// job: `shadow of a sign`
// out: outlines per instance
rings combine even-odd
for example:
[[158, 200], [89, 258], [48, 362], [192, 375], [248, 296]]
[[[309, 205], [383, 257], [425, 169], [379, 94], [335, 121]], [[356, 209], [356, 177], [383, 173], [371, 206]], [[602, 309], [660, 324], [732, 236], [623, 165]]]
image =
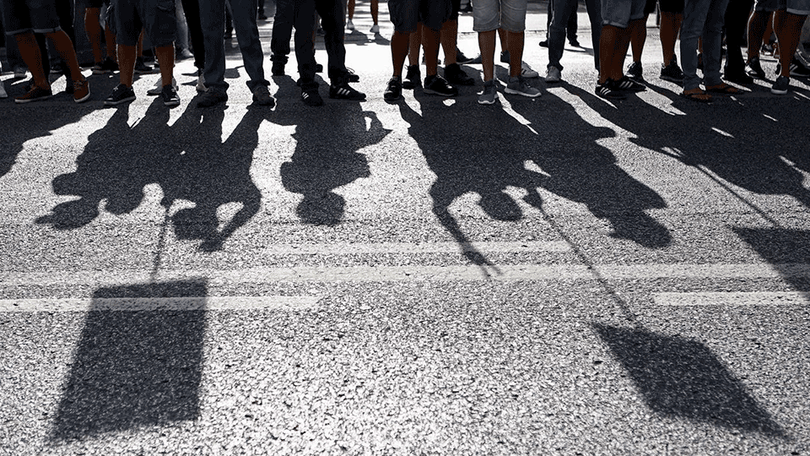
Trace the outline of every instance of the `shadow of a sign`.
[[52, 440], [74, 440], [97, 434], [196, 419], [199, 415], [199, 389], [201, 377], [202, 347], [205, 328], [205, 301], [207, 286], [205, 282], [188, 281], [115, 287], [99, 289], [94, 293], [92, 309], [88, 314], [59, 405], [52, 436]]
[[702, 343], [681, 337], [656, 334], [642, 329], [624, 328], [593, 324], [596, 331], [628, 373], [649, 408], [660, 415], [676, 417], [741, 431], [756, 432], [773, 436], [786, 437], [785, 432], [746, 390], [745, 386], [731, 374], [719, 359]]

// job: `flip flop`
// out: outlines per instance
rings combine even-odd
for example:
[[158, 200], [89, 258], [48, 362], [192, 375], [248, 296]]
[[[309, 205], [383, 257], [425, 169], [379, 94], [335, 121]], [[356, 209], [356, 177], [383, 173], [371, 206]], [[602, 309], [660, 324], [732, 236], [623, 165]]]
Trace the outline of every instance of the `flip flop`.
[[710, 95], [703, 91], [690, 92], [688, 93], [684, 91], [680, 95], [690, 100], [702, 103], [712, 103], [712, 98]]
[[705, 87], [707, 92], [720, 94], [727, 95], [736, 95], [741, 94], [744, 92], [737, 88], [726, 83], [722, 83], [715, 86], [708, 87], [710, 86]]

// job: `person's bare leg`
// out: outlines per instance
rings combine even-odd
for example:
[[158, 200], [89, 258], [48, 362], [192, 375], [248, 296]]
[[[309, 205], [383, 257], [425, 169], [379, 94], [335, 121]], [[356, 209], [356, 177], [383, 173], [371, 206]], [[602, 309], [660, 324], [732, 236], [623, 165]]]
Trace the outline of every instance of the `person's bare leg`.
[[355, 9], [355, 0], [348, 0], [347, 5], [348, 20], [352, 20], [354, 15]]
[[391, 41], [391, 47], [393, 71], [393, 76], [397, 77], [401, 77], [403, 66], [408, 55], [410, 43], [410, 32], [399, 32], [395, 31], [392, 36]]
[[508, 49], [508, 35], [504, 29], [500, 28], [497, 31], [502, 51], [507, 51]]
[[747, 44], [747, 55], [748, 61], [759, 57], [759, 53], [762, 46], [764, 33], [770, 16], [769, 13], [761, 11], [754, 11], [749, 19], [748, 25]]
[[136, 46], [124, 45], [119, 43], [118, 46], [119, 74], [119, 82], [128, 87], [132, 87], [133, 83], [135, 62], [136, 60], [136, 55], [137, 51]]
[[379, 7], [378, 0], [371, 0], [371, 13], [374, 25], [378, 25]]
[[118, 61], [117, 54], [117, 47], [115, 34], [112, 31], [109, 25], [105, 28], [106, 50], [107, 56], [116, 62]]
[[774, 18], [774, 30], [776, 34], [779, 45], [780, 76], [790, 77], [790, 64], [800, 41], [801, 30], [805, 20], [806, 16], [789, 13], [785, 11], [776, 11]]
[[626, 29], [619, 29], [618, 39], [616, 51], [614, 54], [611, 69], [611, 78], [618, 81], [620, 79], [624, 76], [623, 70], [625, 57], [629, 48], [631, 35], [631, 30], [635, 27], [639, 27], [639, 23], [643, 23], [643, 19], [631, 21]]
[[507, 41], [510, 58], [510, 77], [516, 77], [520, 76], [522, 67], [522, 56], [524, 48], [524, 32], [515, 32], [507, 31]]
[[484, 81], [486, 82], [494, 79], [494, 64], [495, 42], [495, 31], [488, 31], [486, 32], [479, 32], [478, 35], [479, 48], [481, 53], [481, 57], [484, 76]]
[[428, 27], [423, 27], [422, 40], [422, 45], [425, 53], [426, 69], [426, 76], [432, 76], [437, 74], [439, 45], [440, 41], [440, 31], [431, 29]]
[[613, 71], [612, 66], [614, 59], [613, 54], [617, 52], [617, 42], [619, 38], [619, 28], [612, 25], [603, 25], [600, 37], [600, 72], [598, 80], [599, 84], [604, 84], [608, 79], [612, 78]]
[[661, 12], [660, 34], [660, 38], [662, 46], [663, 62], [667, 66], [675, 56], [675, 47], [680, 30], [683, 18], [683, 15], [679, 13], [665, 12]]
[[155, 48], [155, 53], [159, 64], [161, 76], [162, 85], [165, 86], [172, 84], [173, 70], [174, 65], [175, 49], [173, 44], [168, 45]]
[[410, 66], [419, 65], [419, 58], [420, 50], [422, 42], [422, 30], [423, 26], [422, 23], [418, 23], [416, 32], [410, 34], [409, 43], [408, 60]]
[[56, 51], [59, 56], [67, 65], [70, 71], [70, 74], [73, 81], [80, 81], [84, 80], [77, 58], [73, 44], [66, 32], [60, 30], [46, 34], [53, 44]]
[[445, 66], [456, 63], [457, 37], [458, 22], [454, 20], [447, 20], [442, 26], [440, 33], [441, 46], [445, 57]]
[[50, 84], [44, 73], [42, 58], [35, 36], [32, 32], [28, 32], [14, 35], [16, 41], [22, 58], [31, 73], [34, 84], [43, 89], [50, 89]]
[[104, 56], [101, 45], [102, 29], [99, 19], [100, 15], [100, 8], [87, 7], [85, 10], [84, 22], [86, 34], [91, 45], [94, 62], [98, 63], [102, 61]]
[[646, 23], [648, 16], [644, 17], [643, 21], [636, 22], [630, 30], [630, 39], [632, 51], [632, 56], [633, 62], [640, 62], [647, 36]]

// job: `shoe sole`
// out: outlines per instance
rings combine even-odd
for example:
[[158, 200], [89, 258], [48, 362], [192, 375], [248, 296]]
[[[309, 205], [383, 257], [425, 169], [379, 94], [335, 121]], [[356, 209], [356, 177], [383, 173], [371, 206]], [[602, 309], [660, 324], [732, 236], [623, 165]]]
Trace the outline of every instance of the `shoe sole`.
[[773, 88], [770, 90], [772, 94], [777, 95], [784, 95], [788, 93], [788, 90], [784, 90], [774, 89]]
[[444, 93], [440, 92], [430, 89], [425, 88], [423, 91], [427, 94], [436, 95], [446, 97], [453, 97], [459, 95], [456, 93]]
[[164, 101], [164, 106], [168, 107], [172, 107], [179, 106], [180, 104], [180, 100], [175, 100], [171, 101]]
[[483, 100], [479, 99], [478, 102], [478, 104], [483, 105], [491, 105], [495, 104], [498, 99], [497, 94], [496, 95], [492, 100]]
[[508, 94], [517, 95], [523, 96], [529, 98], [536, 98], [541, 96], [542, 95], [539, 91], [537, 94], [529, 94], [516, 90], [505, 88], [504, 92]]
[[660, 76], [660, 79], [671, 82], [679, 84], [681, 84], [683, 83], [683, 79], [681, 77], [680, 79], [668, 76]]
[[115, 101], [105, 100], [104, 102], [104, 106], [114, 106], [125, 103], [133, 101], [137, 98], [134, 95], [130, 97]]
[[54, 97], [52, 96], [54, 95], [48, 95], [46, 96], [29, 99], [22, 99], [24, 100], [19, 99], [15, 99], [15, 103], [22, 104], [24, 104], [43, 100]]
[[84, 97], [80, 98], [74, 98], [74, 102], [77, 103], [81, 103], [86, 101], [90, 99], [91, 95], [91, 94], [88, 90], [88, 92]]

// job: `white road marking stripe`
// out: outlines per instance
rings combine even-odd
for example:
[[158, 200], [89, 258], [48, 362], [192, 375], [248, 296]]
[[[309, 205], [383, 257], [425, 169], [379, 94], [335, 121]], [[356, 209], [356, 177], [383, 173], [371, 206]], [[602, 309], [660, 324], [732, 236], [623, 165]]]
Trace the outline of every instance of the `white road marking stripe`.
[[239, 310], [291, 310], [310, 309], [316, 307], [320, 298], [309, 296], [226, 297], [186, 297], [164, 298], [87, 298], [81, 299], [69, 298], [65, 299], [55, 298], [33, 299], [8, 299], [0, 300], [0, 312], [76, 312], [99, 311], [180, 311]]
[[265, 247], [264, 252], [268, 254], [300, 254], [374, 254], [393, 253], [408, 254], [431, 253], [457, 253], [461, 251], [479, 251], [484, 253], [567, 252], [571, 251], [570, 245], [564, 241], [550, 241], [546, 242], [532, 241], [524, 242], [481, 242], [461, 244], [454, 242], [415, 243], [352, 243], [274, 245]]
[[[717, 279], [754, 278], [773, 279], [789, 277], [810, 278], [810, 264], [698, 264], [597, 265], [592, 267], [581, 265], [553, 265], [520, 264], [514, 265], [472, 266], [468, 265], [450, 266], [380, 266], [259, 268], [224, 270], [205, 269], [160, 271], [156, 279], [162, 281], [178, 281], [199, 280], [211, 285], [230, 285], [244, 283], [294, 282], [405, 282], [428, 281], [479, 281], [483, 280], [516, 281], [602, 279], [613, 280], [674, 279]], [[37, 285], [42, 286], [84, 285], [101, 286], [141, 283], [148, 283], [155, 278], [145, 271], [55, 271], [30, 273], [0, 273], [0, 286], [8, 287]]]
[[747, 306], [766, 305], [770, 306], [781, 305], [806, 306], [810, 304], [810, 292], [685, 292], [681, 293], [673, 292], [653, 294], [655, 304], [659, 306]]

